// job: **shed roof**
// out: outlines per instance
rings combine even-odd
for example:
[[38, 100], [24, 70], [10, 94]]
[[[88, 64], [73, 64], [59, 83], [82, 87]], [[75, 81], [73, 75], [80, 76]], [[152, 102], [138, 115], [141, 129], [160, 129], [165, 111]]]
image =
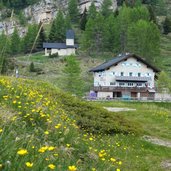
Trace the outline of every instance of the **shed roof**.
[[90, 70], [90, 72], [96, 72], [103, 71], [110, 68], [112, 66], [118, 64], [118, 63], [127, 59], [131, 57], [135, 58], [139, 61], [140, 61], [145, 64], [150, 68], [154, 70], [156, 72], [160, 72], [160, 70], [153, 66], [143, 59], [137, 55], [128, 53], [123, 53], [125, 54], [120, 54], [114, 58], [106, 62], [105, 62], [102, 64]]
[[67, 46], [66, 43], [43, 43], [43, 48], [57, 49], [61, 49], [74, 48], [78, 48], [78, 45], [76, 44], [72, 46], [71, 45]]

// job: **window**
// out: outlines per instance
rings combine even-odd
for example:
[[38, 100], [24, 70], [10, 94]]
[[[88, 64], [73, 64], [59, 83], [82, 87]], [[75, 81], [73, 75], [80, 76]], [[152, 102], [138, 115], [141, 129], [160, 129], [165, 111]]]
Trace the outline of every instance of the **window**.
[[120, 76], [124, 76], [124, 72], [122, 72], [121, 71]]
[[133, 73], [131, 72], [130, 71], [129, 76], [133, 76]]
[[110, 85], [115, 85], [115, 82], [110, 82]]
[[131, 87], [135, 84], [132, 83], [128, 83], [128, 86]]
[[124, 86], [126, 84], [122, 82], [121, 83], [120, 81], [119, 86]]
[[141, 73], [138, 73], [138, 77], [141, 77]]
[[137, 87], [142, 87], [142, 83], [137, 83]]
[[145, 74], [149, 77], [150, 75], [150, 73]]

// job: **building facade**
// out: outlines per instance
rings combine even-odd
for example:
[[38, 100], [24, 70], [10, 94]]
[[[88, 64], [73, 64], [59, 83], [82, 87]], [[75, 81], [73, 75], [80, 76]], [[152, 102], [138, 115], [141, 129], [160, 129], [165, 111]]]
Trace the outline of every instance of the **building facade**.
[[98, 66], [89, 71], [93, 72], [94, 78], [94, 90], [97, 94], [97, 98], [114, 98], [135, 99], [154, 99], [155, 95], [155, 81], [156, 75], [159, 71], [159, 70], [148, 63], [143, 59], [137, 55], [133, 54], [126, 53], [121, 55], [121, 54], [113, 59]]

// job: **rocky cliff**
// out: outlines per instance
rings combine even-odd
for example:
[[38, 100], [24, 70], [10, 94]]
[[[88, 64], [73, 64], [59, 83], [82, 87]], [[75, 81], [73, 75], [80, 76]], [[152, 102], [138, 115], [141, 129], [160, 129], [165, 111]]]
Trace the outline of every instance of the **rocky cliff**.
[[[67, 8], [68, 2], [68, 0], [41, 0], [40, 2], [34, 5], [28, 7], [23, 10], [23, 13], [26, 18], [27, 18], [29, 23], [34, 23], [32, 22], [38, 23], [43, 22], [47, 23], [53, 20], [58, 10], [61, 9], [65, 12]], [[12, 19], [14, 20], [7, 21], [5, 20], [0, 22], [0, 34], [3, 30], [7, 34], [12, 34], [15, 27], [19, 28], [20, 35], [22, 36], [25, 32], [26, 31], [25, 28], [21, 27], [17, 21], [17, 20]], [[94, 0], [79, 0], [79, 5], [80, 13], [82, 13], [86, 7], [87, 10], [91, 4], [91, 2]], [[95, 1], [94, 1], [97, 8], [98, 9], [99, 9], [103, 1], [104, 0], [97, 0]], [[112, 0], [113, 5], [111, 7], [114, 11], [117, 7], [117, 2], [116, 0]], [[4, 8], [1, 12], [0, 10], [0, 20], [3, 12], [5, 12]]]

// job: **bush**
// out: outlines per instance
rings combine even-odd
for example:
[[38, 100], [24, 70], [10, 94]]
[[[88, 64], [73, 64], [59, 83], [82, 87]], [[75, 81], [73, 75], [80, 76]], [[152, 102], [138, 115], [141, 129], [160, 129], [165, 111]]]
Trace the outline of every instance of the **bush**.
[[34, 63], [32, 61], [29, 67], [29, 71], [31, 72], [35, 72], [35, 70]]
[[54, 97], [58, 97], [56, 100], [61, 103], [64, 107], [65, 111], [72, 116], [76, 120], [77, 124], [80, 128], [85, 130], [88, 132], [95, 133], [100, 134], [98, 133], [107, 134], [114, 134], [119, 133], [128, 134], [132, 133], [138, 135], [142, 133], [142, 128], [140, 124], [139, 123], [128, 120], [118, 114], [111, 113], [99, 106], [91, 103], [89, 102], [79, 100], [77, 97], [73, 97], [64, 93], [60, 92]]

